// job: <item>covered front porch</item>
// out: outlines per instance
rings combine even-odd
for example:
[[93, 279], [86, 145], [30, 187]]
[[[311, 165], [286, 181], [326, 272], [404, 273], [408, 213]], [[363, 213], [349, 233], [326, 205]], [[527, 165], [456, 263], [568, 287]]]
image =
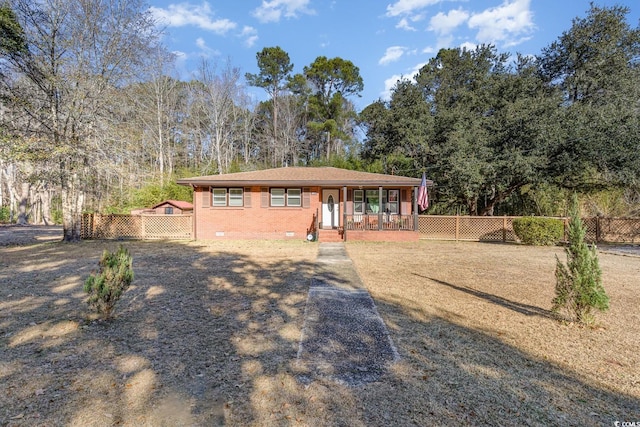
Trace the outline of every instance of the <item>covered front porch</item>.
[[337, 235], [341, 241], [351, 240], [410, 241], [418, 240], [418, 211], [416, 194], [419, 187], [403, 187], [396, 185], [392, 186], [364, 187], [321, 188], [321, 209], [318, 215], [318, 241], [337, 241]]

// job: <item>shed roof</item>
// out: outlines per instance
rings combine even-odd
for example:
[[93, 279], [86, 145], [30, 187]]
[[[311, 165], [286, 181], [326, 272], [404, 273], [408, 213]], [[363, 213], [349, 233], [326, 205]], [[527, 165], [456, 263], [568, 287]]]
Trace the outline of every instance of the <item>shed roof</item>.
[[[182, 185], [205, 186], [242, 186], [249, 185], [272, 186], [315, 186], [328, 187], [351, 186], [417, 186], [421, 185], [421, 179], [395, 175], [380, 174], [329, 167], [284, 167], [263, 170], [179, 179], [177, 183]], [[427, 181], [427, 185], [433, 185], [432, 181]]]
[[191, 210], [193, 209], [193, 205], [191, 202], [175, 200], [166, 200], [156, 205], [151, 208], [151, 209], [155, 209], [166, 204], [169, 204], [173, 206], [182, 210]]

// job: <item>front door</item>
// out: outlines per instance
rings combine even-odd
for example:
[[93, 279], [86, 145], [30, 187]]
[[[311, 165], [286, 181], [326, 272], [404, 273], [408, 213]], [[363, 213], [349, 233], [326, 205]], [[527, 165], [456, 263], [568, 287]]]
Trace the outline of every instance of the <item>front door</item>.
[[339, 189], [322, 189], [322, 219], [321, 217], [322, 224], [322, 228], [337, 228], [339, 225]]

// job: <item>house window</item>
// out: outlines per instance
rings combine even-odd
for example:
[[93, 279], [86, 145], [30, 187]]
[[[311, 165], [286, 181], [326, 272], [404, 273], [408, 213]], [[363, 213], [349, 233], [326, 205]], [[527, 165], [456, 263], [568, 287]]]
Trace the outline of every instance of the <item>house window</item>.
[[290, 206], [297, 206], [297, 207], [301, 206], [301, 189], [288, 189], [287, 192], [287, 205]]
[[385, 212], [392, 214], [399, 214], [399, 190], [388, 190], [387, 199], [385, 208]]
[[173, 213], [173, 207], [165, 207], [164, 210], [164, 214], [168, 215], [172, 215]]
[[222, 207], [227, 205], [226, 190], [225, 188], [214, 188], [213, 191], [213, 203], [212, 205], [216, 207]]
[[229, 206], [238, 207], [244, 206], [243, 205], [243, 189], [241, 188], [230, 188], [229, 191]]
[[375, 214], [379, 213], [380, 207], [379, 192], [376, 188], [376, 190], [366, 190], [366, 212], [369, 214]]
[[370, 190], [354, 190], [354, 213], [358, 214], [359, 213], [376, 214], [380, 212], [391, 214], [399, 214], [399, 190], [382, 190], [382, 200], [380, 200], [379, 189], [372, 189]]
[[364, 214], [364, 190], [354, 190], [354, 213], [357, 214]]
[[212, 205], [215, 207], [224, 207], [228, 206], [235, 207], [239, 207], [243, 206], [243, 188], [214, 188], [213, 191]]
[[271, 206], [273, 206], [280, 207], [285, 206], [285, 189], [277, 188], [279, 189], [273, 188], [275, 189], [271, 189]]
[[294, 207], [298, 207], [302, 206], [302, 193], [301, 189], [294, 189], [272, 188], [270, 192], [271, 194], [271, 207], [282, 207], [287, 206]]

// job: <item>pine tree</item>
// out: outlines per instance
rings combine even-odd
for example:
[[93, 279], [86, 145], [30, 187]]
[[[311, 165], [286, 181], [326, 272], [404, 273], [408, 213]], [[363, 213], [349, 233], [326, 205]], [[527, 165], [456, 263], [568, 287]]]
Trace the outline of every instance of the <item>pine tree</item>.
[[552, 311], [557, 312], [564, 309], [577, 323], [592, 324], [594, 320], [592, 313], [593, 308], [605, 312], [609, 307], [609, 299], [602, 284], [602, 274], [599, 265], [597, 250], [595, 244], [590, 246], [584, 241], [586, 232], [580, 217], [577, 196], [574, 194], [571, 207], [568, 234], [569, 245], [566, 249], [567, 261], [565, 266], [556, 255], [556, 286], [555, 290], [556, 296], [553, 300]]

